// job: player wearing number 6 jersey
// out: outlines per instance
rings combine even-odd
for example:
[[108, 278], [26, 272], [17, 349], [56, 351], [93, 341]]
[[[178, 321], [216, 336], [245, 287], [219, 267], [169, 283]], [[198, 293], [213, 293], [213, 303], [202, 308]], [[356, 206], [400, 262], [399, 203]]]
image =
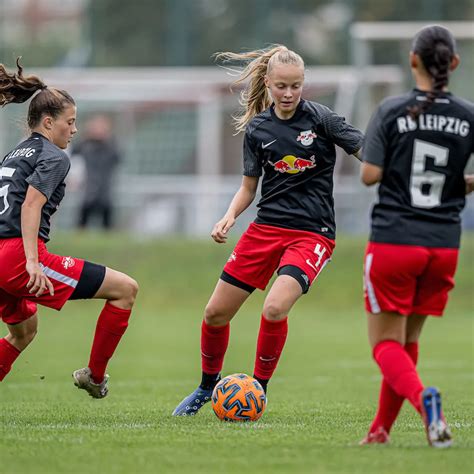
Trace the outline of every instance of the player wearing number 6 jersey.
[[223, 218], [215, 225], [211, 235], [216, 242], [224, 243], [236, 219], [251, 203], [255, 197], [259, 178], [263, 175], [257, 218], [242, 236], [228, 261], [206, 308], [201, 335], [202, 384], [176, 407], [174, 415], [194, 415], [209, 398], [219, 377], [229, 339], [230, 321], [244, 302], [255, 288], [265, 289], [274, 272], [278, 274], [264, 302], [253, 375], [265, 388], [276, 367], [287, 337], [287, 315], [300, 296], [305, 293], [329, 260], [334, 247], [335, 228], [332, 189], [335, 158], [335, 144], [341, 146], [349, 154], [358, 153], [362, 142], [362, 133], [325, 106], [301, 99], [304, 76], [304, 65], [301, 57], [283, 46], [276, 46], [265, 50], [243, 54], [223, 53], [218, 58], [247, 64], [237, 82], [249, 79], [249, 84], [242, 97], [245, 108], [243, 116], [237, 120], [237, 131], [245, 131], [243, 150], [244, 160], [243, 182]]
[[7, 325], [9, 334], [0, 341], [0, 382], [8, 374], [15, 360], [35, 337], [38, 323], [37, 304], [60, 310], [67, 300], [96, 298], [105, 299], [106, 303], [98, 319], [88, 367], [74, 371], [73, 378], [76, 386], [87, 391], [93, 398], [104, 398], [108, 392], [108, 376], [105, 372], [107, 364], [127, 327], [131, 311], [138, 289], [137, 283], [126, 274], [77, 258], [59, 256], [49, 252], [45, 244], [49, 241], [50, 219], [64, 197], [65, 179], [70, 167], [69, 159], [64, 150], [76, 132], [76, 108], [74, 100], [66, 91], [48, 87], [36, 75], [25, 76], [17, 59], [18, 72], [10, 73], [0, 63], [0, 106], [25, 102], [33, 96], [28, 109], [28, 124], [31, 135], [3, 158], [0, 164], [0, 317]]
[[445, 28], [435, 25], [424, 28], [415, 36], [409, 62], [416, 82], [416, 89], [404, 95], [387, 99], [378, 107], [368, 126], [363, 152], [362, 180], [367, 186], [380, 182], [378, 203], [373, 207], [370, 239], [365, 256], [365, 300], [368, 317], [368, 331], [374, 357], [383, 375], [378, 411], [363, 444], [387, 442], [389, 433], [405, 398], [422, 414], [429, 444], [435, 447], [445, 447], [451, 445], [451, 434], [443, 416], [439, 391], [432, 387], [425, 388], [417, 374], [418, 342], [427, 315], [442, 316], [449, 293], [453, 287], [461, 230], [460, 213], [465, 204], [465, 195], [473, 190], [473, 176], [464, 176], [465, 167], [473, 150], [474, 105], [446, 91], [449, 74], [460, 62], [452, 34]]

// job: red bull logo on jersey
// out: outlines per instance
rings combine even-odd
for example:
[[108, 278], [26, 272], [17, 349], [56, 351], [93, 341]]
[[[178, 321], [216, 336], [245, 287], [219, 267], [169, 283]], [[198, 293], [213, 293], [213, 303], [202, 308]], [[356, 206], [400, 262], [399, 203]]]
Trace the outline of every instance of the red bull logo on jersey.
[[312, 130], [308, 130], [306, 131], [302, 131], [297, 138], [297, 141], [301, 143], [304, 146], [308, 146], [312, 144], [314, 140], [317, 136]]
[[296, 174], [315, 167], [316, 165], [315, 160], [315, 156], [313, 155], [308, 159], [299, 158], [292, 155], [286, 155], [280, 160], [275, 163], [269, 162], [268, 163], [273, 166], [275, 171], [282, 173]]

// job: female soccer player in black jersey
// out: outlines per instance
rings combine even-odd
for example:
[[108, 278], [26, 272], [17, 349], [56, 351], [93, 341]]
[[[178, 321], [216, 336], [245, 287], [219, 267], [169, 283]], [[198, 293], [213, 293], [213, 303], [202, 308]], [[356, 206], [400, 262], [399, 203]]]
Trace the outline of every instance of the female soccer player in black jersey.
[[370, 241], [365, 256], [365, 299], [368, 316], [368, 334], [374, 357], [383, 375], [378, 412], [363, 443], [388, 443], [390, 430], [405, 398], [422, 414], [429, 444], [437, 448], [451, 445], [451, 435], [442, 412], [439, 390], [432, 387], [425, 388], [417, 374], [418, 342], [427, 315], [442, 316], [449, 293], [453, 286], [461, 232], [460, 213], [465, 204], [465, 194], [472, 191], [473, 176], [464, 177], [464, 170], [474, 147], [473, 127], [474, 105], [447, 92], [449, 73], [459, 65], [454, 38], [448, 30], [440, 26], [427, 26], [415, 36], [410, 57], [410, 63], [417, 88], [406, 94], [383, 101], [374, 114], [368, 127], [363, 153], [362, 180], [367, 185], [379, 183], [379, 200], [373, 209]]
[[287, 336], [287, 315], [300, 296], [305, 293], [329, 260], [335, 244], [335, 227], [332, 190], [336, 143], [349, 154], [356, 154], [360, 149], [363, 137], [361, 133], [325, 106], [301, 99], [304, 77], [304, 63], [300, 56], [284, 47], [278, 45], [267, 49], [240, 54], [224, 53], [218, 55], [219, 60], [244, 62], [246, 66], [236, 83], [249, 79], [248, 85], [241, 97], [244, 108], [243, 115], [236, 119], [237, 132], [245, 131], [243, 148], [244, 170], [242, 183], [223, 218], [215, 225], [211, 235], [216, 242], [224, 243], [236, 219], [254, 200], [259, 179], [263, 174], [263, 179], [257, 217], [242, 236], [229, 259], [206, 308], [201, 334], [202, 378], [201, 385], [175, 408], [173, 415], [194, 415], [210, 398], [213, 388], [218, 381], [229, 339], [229, 323], [244, 302], [255, 288], [264, 290], [275, 271], [279, 274], [265, 299], [257, 345], [254, 375], [265, 389], [276, 367]]
[[108, 376], [105, 372], [107, 364], [126, 329], [138, 289], [137, 282], [120, 272], [76, 258], [59, 256], [49, 253], [45, 243], [49, 240], [50, 218], [64, 197], [65, 179], [70, 167], [69, 159], [64, 150], [76, 132], [76, 108], [73, 98], [65, 91], [48, 87], [36, 75], [25, 76], [17, 59], [18, 72], [10, 73], [0, 63], [0, 105], [25, 102], [32, 97], [28, 112], [28, 125], [32, 134], [2, 159], [0, 167], [0, 317], [7, 325], [9, 334], [0, 341], [0, 382], [8, 374], [14, 361], [36, 336], [38, 322], [37, 304], [60, 310], [67, 300], [94, 298], [107, 300], [98, 320], [88, 367], [74, 371], [73, 376], [75, 385], [85, 390], [94, 398], [104, 398], [108, 392]]

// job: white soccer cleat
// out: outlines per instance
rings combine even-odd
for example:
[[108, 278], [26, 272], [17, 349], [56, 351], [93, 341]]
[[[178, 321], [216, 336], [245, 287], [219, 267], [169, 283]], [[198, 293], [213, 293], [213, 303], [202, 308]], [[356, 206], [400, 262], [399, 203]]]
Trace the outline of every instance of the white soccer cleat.
[[94, 383], [92, 377], [90, 368], [86, 367], [86, 368], [79, 369], [73, 372], [72, 376], [74, 380], [74, 385], [78, 387], [79, 389], [83, 389], [87, 391], [91, 397], [98, 399], [106, 397], [108, 393], [108, 383], [109, 375], [105, 373], [104, 380], [100, 384]]

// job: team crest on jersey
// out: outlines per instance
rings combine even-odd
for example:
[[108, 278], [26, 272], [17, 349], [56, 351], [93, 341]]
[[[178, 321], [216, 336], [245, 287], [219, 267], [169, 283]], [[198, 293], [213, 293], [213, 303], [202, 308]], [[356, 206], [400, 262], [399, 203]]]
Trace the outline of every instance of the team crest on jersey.
[[268, 162], [273, 167], [275, 171], [282, 173], [296, 174], [297, 173], [303, 172], [307, 169], [310, 169], [316, 167], [315, 156], [313, 155], [308, 159], [300, 158], [293, 155], [286, 155], [280, 160], [274, 163]]
[[312, 144], [314, 140], [317, 136], [312, 130], [308, 130], [306, 131], [302, 131], [297, 138], [297, 141], [302, 143], [301, 144], [304, 146], [308, 146]]
[[71, 257], [63, 257], [62, 262], [63, 267], [67, 270], [75, 265], [75, 260]]

